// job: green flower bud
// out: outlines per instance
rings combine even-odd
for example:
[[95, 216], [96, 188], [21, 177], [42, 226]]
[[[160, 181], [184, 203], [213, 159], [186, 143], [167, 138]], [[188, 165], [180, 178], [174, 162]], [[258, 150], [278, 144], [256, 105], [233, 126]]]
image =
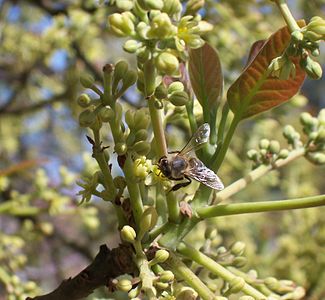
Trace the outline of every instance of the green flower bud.
[[176, 300], [193, 300], [197, 299], [198, 295], [196, 291], [195, 292], [192, 288], [184, 287], [177, 293], [176, 298]]
[[208, 227], [205, 231], [205, 239], [207, 239], [212, 240], [216, 238], [218, 234], [218, 232], [216, 228]]
[[263, 157], [267, 157], [266, 156], [268, 153], [269, 152], [265, 149], [261, 149], [260, 151], [260, 155]]
[[155, 259], [157, 262], [158, 263], [162, 263], [166, 261], [169, 257], [169, 252], [167, 250], [162, 249], [158, 250], [155, 254]]
[[162, 271], [159, 275], [159, 278], [161, 282], [171, 282], [173, 281], [175, 276], [174, 275], [171, 271], [167, 270], [164, 270], [166, 271]]
[[117, 289], [124, 292], [129, 292], [132, 288], [132, 282], [130, 280], [126, 279], [120, 279], [122, 280], [118, 280], [118, 282], [116, 286]]
[[113, 77], [112, 86], [112, 90], [113, 94], [116, 94], [116, 90], [121, 79], [124, 78], [124, 77], [128, 70], [128, 63], [124, 60], [120, 60], [115, 64]]
[[165, 99], [167, 96], [167, 89], [164, 84], [161, 84], [156, 88], [155, 93], [155, 97], [160, 100]]
[[196, 15], [196, 14], [204, 5], [205, 1], [203, 0], [189, 0], [186, 5], [186, 15]]
[[173, 25], [169, 16], [165, 13], [160, 13], [153, 17], [153, 18], [150, 24], [150, 28], [147, 34], [147, 36], [151, 39], [161, 39], [159, 40], [167, 39], [171, 38], [176, 35], [177, 31], [177, 27]]
[[141, 110], [137, 110], [134, 115], [134, 128], [137, 130], [143, 129], [147, 129], [148, 126], [150, 121], [150, 118], [147, 113], [146, 109], [139, 109]]
[[318, 57], [320, 55], [320, 51], [319, 48], [314, 48], [316, 49], [311, 50], [311, 55], [315, 57]]
[[278, 158], [282, 159], [286, 159], [288, 157], [289, 153], [290, 152], [286, 149], [281, 149], [279, 153]]
[[123, 79], [123, 90], [125, 90], [129, 87], [133, 85], [137, 80], [137, 72], [133, 70], [128, 70]]
[[242, 256], [237, 256], [239, 257], [235, 257], [233, 261], [233, 266], [239, 268], [243, 267], [245, 266], [247, 262], [247, 258]]
[[175, 74], [179, 69], [179, 62], [176, 56], [170, 53], [164, 52], [160, 54], [159, 54], [155, 61], [156, 66], [157, 68], [162, 74], [171, 75]]
[[155, 282], [154, 284], [157, 288], [161, 290], [165, 290], [167, 289], [169, 285], [168, 283], [161, 282], [157, 281], [159, 282]]
[[244, 252], [246, 247], [245, 243], [241, 242], [242, 241], [238, 241], [236, 242], [232, 245], [230, 249], [231, 253], [237, 256], [242, 255]]
[[135, 141], [145, 141], [147, 139], [148, 135], [148, 131], [145, 129], [140, 129], [140, 130], [136, 132], [135, 137]]
[[168, 94], [171, 94], [175, 92], [180, 92], [184, 91], [184, 86], [182, 82], [178, 81], [171, 83], [168, 88]]
[[136, 154], [143, 155], [147, 155], [149, 152], [151, 147], [149, 142], [143, 141], [139, 141], [134, 144], [133, 149], [133, 150], [138, 153]]
[[130, 226], [128, 225], [124, 225], [121, 231], [121, 238], [125, 241], [131, 243], [133, 243], [136, 237], [136, 233], [134, 229]]
[[157, 222], [158, 216], [156, 209], [152, 206], [150, 206], [144, 211], [141, 217], [140, 224], [139, 223], [140, 230], [143, 234], [147, 232], [153, 228]]
[[173, 105], [178, 106], [186, 105], [186, 104], [189, 100], [188, 94], [184, 91], [179, 91], [171, 94], [168, 98], [168, 99]]
[[314, 163], [318, 165], [322, 165], [325, 164], [325, 154], [323, 153], [317, 152], [319, 153], [310, 153], [307, 158]]
[[247, 151], [247, 155], [248, 159], [253, 160], [254, 160], [254, 161], [258, 159], [258, 152], [254, 149], [250, 149], [252, 150]]
[[96, 120], [96, 116], [94, 112], [88, 109], [86, 109], [86, 110], [80, 113], [79, 118], [79, 123], [81, 127], [89, 127], [94, 124]]
[[145, 40], [148, 39], [148, 32], [150, 29], [150, 27], [144, 22], [140, 22], [137, 24], [136, 31], [140, 37], [141, 38]]
[[[138, 1], [140, 5], [142, 7], [146, 10], [160, 10], [162, 9], [164, 4], [162, 0], [141, 0], [139, 1]], [[143, 5], [140, 4], [141, 2]]]
[[254, 298], [250, 296], [242, 296], [238, 299], [241, 300], [254, 300]]
[[133, 21], [135, 17], [132, 13], [128, 12], [123, 12], [122, 14], [116, 13], [113, 14], [108, 17], [108, 19], [110, 26], [112, 32], [118, 36], [129, 36], [134, 34], [134, 30], [135, 30]]
[[114, 147], [114, 151], [119, 155], [124, 155], [127, 151], [127, 145], [125, 144], [126, 143], [121, 142], [117, 143]]
[[269, 151], [273, 154], [278, 154], [280, 150], [280, 146], [279, 142], [275, 140], [271, 140], [270, 142]]
[[245, 285], [246, 283], [244, 279], [240, 277], [234, 277], [229, 283], [229, 287], [230, 287], [228, 291], [226, 292], [229, 294], [233, 293], [237, 293], [240, 292]]
[[182, 5], [180, 1], [178, 0], [164, 0], [164, 6], [162, 10], [164, 12], [171, 16], [177, 15], [181, 12], [182, 8]]
[[130, 0], [116, 0], [116, 4], [117, 8], [122, 9], [120, 10], [128, 11], [132, 9], [134, 5], [134, 1]]
[[270, 141], [267, 139], [262, 139], [259, 143], [259, 148], [262, 149], [268, 149], [270, 144]]
[[154, 61], [152, 58], [144, 63], [143, 70], [144, 74], [145, 92], [145, 96], [147, 97], [151, 96], [154, 92], [156, 87], [156, 75], [157, 77]]
[[89, 106], [91, 102], [91, 100], [89, 96], [90, 95], [85, 94], [81, 94], [78, 98], [77, 101], [79, 106], [85, 108]]
[[322, 69], [319, 63], [315, 61], [308, 56], [305, 58], [300, 60], [300, 64], [302, 68], [306, 71], [307, 75], [313, 79], [320, 79], [322, 76]]
[[311, 41], [317, 42], [316, 41], [324, 40], [325, 38], [325, 20], [320, 17], [316, 16], [317, 17], [313, 17], [309, 23], [305, 28], [306, 28], [305, 37]]
[[134, 111], [130, 110], [129, 110], [127, 112], [126, 110], [125, 116], [125, 120], [127, 124], [130, 129], [134, 127], [135, 122], [134, 121]]
[[300, 30], [294, 30], [291, 34], [292, 39], [297, 42], [300, 41], [302, 41], [304, 37], [303, 34]]
[[102, 121], [104, 122], [108, 122], [114, 120], [115, 116], [115, 114], [113, 110], [111, 108], [107, 107], [103, 107], [99, 112], [99, 116]]
[[80, 77], [80, 81], [81, 85], [85, 88], [91, 88], [93, 85], [95, 81], [95, 79], [89, 74], [82, 74]]
[[280, 283], [279, 282], [276, 278], [272, 277], [269, 277], [265, 279], [264, 282], [265, 285], [272, 290], [276, 290], [280, 287]]
[[290, 125], [286, 125], [283, 130], [283, 134], [284, 136], [288, 141], [292, 141], [295, 133], [296, 133], [295, 129]]
[[308, 112], [305, 112], [301, 113], [300, 117], [300, 121], [302, 125], [305, 125], [310, 126], [311, 121], [312, 117]]
[[128, 296], [129, 298], [133, 300], [138, 299], [140, 298], [134, 298], [138, 296], [136, 295], [139, 295], [140, 291], [140, 285], [139, 285], [137, 286], [133, 289], [129, 291]]
[[315, 139], [315, 143], [318, 144], [325, 143], [325, 129], [323, 128], [324, 129], [320, 129], [320, 131], [318, 133], [316, 138]]
[[123, 48], [126, 52], [131, 53], [135, 53], [138, 49], [142, 47], [143, 45], [142, 43], [136, 40], [131, 40], [133, 39], [129, 40], [128, 40], [124, 43]]
[[126, 140], [126, 143], [128, 146], [132, 146], [135, 142], [135, 136], [134, 132], [131, 132], [128, 136]]
[[318, 133], [314, 131], [312, 133], [311, 131], [308, 135], [308, 138], [311, 140], [315, 140], [317, 137]]

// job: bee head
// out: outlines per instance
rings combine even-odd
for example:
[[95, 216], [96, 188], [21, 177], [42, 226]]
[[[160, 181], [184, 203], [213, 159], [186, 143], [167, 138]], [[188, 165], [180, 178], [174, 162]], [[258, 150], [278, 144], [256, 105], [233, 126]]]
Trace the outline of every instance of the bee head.
[[164, 156], [160, 158], [158, 162], [158, 166], [161, 171], [162, 172], [164, 176], [168, 177], [171, 176], [171, 168], [168, 160], [166, 156]]

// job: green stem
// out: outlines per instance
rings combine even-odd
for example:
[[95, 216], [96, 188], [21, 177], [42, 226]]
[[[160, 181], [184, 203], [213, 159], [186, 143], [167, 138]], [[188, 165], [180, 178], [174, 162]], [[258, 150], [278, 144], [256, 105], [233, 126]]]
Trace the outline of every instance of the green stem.
[[261, 202], [243, 203], [236, 204], [216, 205], [197, 209], [198, 216], [202, 219], [211, 218], [221, 216], [241, 214], [274, 211], [297, 209], [314, 207], [321, 206], [325, 206], [325, 195], [318, 195], [309, 197], [292, 199], [288, 200], [268, 201]]
[[225, 140], [221, 146], [220, 152], [219, 152], [216, 160], [214, 161], [212, 161], [211, 167], [212, 171], [213, 169], [216, 173], [220, 167], [220, 166], [223, 161], [226, 154], [227, 150], [229, 146], [233, 135], [237, 126], [241, 119], [241, 115], [240, 113], [236, 113], [233, 119], [229, 129], [225, 138]]
[[190, 126], [192, 134], [197, 131], [197, 126], [193, 111], [193, 99], [191, 99], [186, 105], [187, 116], [189, 121]]
[[130, 201], [134, 218], [137, 225], [139, 225], [143, 211], [143, 205], [138, 184], [135, 183], [135, 180], [133, 174], [133, 163], [132, 159], [130, 155], [128, 155], [125, 162], [124, 167], [124, 172], [127, 186], [130, 198]]
[[167, 266], [168, 270], [169, 269], [174, 273], [177, 278], [183, 280], [196, 291], [203, 300], [210, 300], [215, 299], [215, 296], [209, 288], [183, 263], [176, 255], [171, 252], [168, 260], [163, 264]]
[[285, 0], [275, 0], [275, 2], [279, 9], [286, 23], [290, 30], [290, 32], [292, 32], [296, 30], [300, 30], [300, 28], [297, 23], [290, 10]]
[[167, 212], [166, 199], [165, 192], [161, 183], [159, 181], [156, 186], [156, 190], [155, 205], [158, 215], [158, 224], [161, 224], [167, 222], [167, 217], [168, 219]]
[[292, 151], [286, 159], [280, 159], [276, 161], [270, 165], [262, 165], [253, 170], [244, 177], [236, 181], [227, 187], [223, 190], [217, 193], [215, 201], [218, 203], [227, 199], [238, 192], [247, 187], [247, 185], [255, 181], [274, 169], [277, 169], [302, 156], [305, 154], [305, 149], [303, 148]]
[[[177, 248], [178, 252], [190, 259], [201, 265], [214, 274], [226, 281], [229, 282], [233, 281], [237, 276], [232, 273], [228, 270], [206, 255], [182, 242]], [[247, 283], [245, 283], [241, 291], [247, 295], [249, 295], [255, 299], [266, 299], [266, 296]]]
[[151, 231], [150, 231], [149, 235], [149, 239], [150, 243], [161, 234], [166, 230], [166, 227], [167, 229], [169, 225], [168, 224], [170, 223], [165, 222], [165, 223], [161, 225], [156, 227]]
[[[155, 96], [151, 96], [148, 100], [149, 111], [151, 119], [154, 135], [156, 146], [156, 153], [158, 157], [167, 156], [168, 152], [167, 151], [167, 147], [165, 135], [160, 110], [157, 109], [154, 104], [155, 100]], [[178, 223], [180, 218], [178, 201], [177, 200], [174, 193], [168, 193], [167, 196], [167, 203], [169, 216], [169, 220], [175, 223]]]

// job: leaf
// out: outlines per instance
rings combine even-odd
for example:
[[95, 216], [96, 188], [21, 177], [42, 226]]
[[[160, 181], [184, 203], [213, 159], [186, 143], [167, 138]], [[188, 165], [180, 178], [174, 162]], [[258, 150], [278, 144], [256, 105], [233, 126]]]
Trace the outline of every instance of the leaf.
[[[227, 100], [232, 111], [242, 119], [247, 118], [268, 110], [287, 101], [298, 92], [305, 78], [305, 71], [299, 66], [299, 57], [291, 57], [292, 62], [296, 65], [296, 76], [287, 80], [281, 80], [267, 75], [267, 69], [270, 63], [274, 58], [282, 55], [290, 41], [290, 33], [288, 27], [283, 27], [272, 35], [263, 45], [262, 42], [255, 43], [251, 49], [251, 53], [248, 60], [249, 64], [240, 76], [229, 89], [227, 95]], [[298, 24], [304, 26], [304, 21], [299, 21]], [[257, 48], [260, 48], [259, 52], [255, 54]]]
[[191, 49], [189, 52], [189, 74], [192, 88], [198, 100], [204, 109], [210, 110], [217, 106], [217, 103], [221, 97], [222, 92], [223, 88], [223, 78], [221, 64], [217, 51], [210, 46], [209, 44], [205, 43], [201, 48], [195, 49]]

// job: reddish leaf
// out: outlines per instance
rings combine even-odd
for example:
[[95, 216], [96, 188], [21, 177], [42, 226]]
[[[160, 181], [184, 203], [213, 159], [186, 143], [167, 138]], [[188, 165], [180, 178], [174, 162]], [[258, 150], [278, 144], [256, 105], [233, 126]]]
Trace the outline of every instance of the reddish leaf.
[[[228, 102], [231, 109], [235, 114], [240, 114], [241, 119], [247, 118], [268, 110], [288, 100], [297, 93], [303, 82], [305, 77], [305, 72], [299, 65], [299, 57], [291, 58], [296, 67], [296, 76], [287, 80], [281, 80], [267, 75], [267, 69], [272, 59], [281, 55], [289, 44], [290, 40], [290, 32], [286, 26], [276, 32], [262, 45], [261, 43], [257, 44], [258, 47], [251, 50], [252, 54], [249, 59], [251, 61], [240, 76], [233, 85], [229, 88], [227, 96]], [[261, 46], [259, 52], [254, 56], [255, 49]], [[304, 22], [300, 20], [299, 25], [304, 26]]]
[[219, 57], [215, 49], [212, 48], [209, 44], [205, 43], [201, 48], [195, 49], [191, 49], [189, 53], [189, 74], [192, 88], [198, 100], [204, 109], [205, 108], [210, 109], [217, 106], [215, 105], [220, 98], [222, 93], [223, 85], [223, 79], [221, 65]]
[[251, 47], [250, 52], [248, 56], [247, 62], [245, 66], [246, 68], [252, 62], [261, 49], [267, 41], [268, 40], [260, 40], [255, 42], [254, 42], [252, 46]]

